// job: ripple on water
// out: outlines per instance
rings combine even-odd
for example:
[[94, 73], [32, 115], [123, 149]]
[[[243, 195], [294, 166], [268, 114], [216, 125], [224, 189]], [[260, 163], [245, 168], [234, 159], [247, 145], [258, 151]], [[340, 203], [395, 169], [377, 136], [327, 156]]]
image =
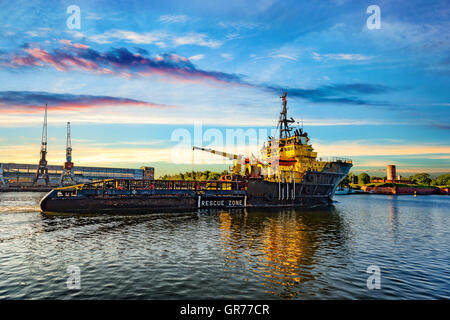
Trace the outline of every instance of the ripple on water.
[[[128, 298], [157, 299], [210, 299], [223, 298], [246, 299], [356, 299], [363, 298], [408, 299], [449, 298], [450, 278], [448, 267], [450, 256], [447, 246], [450, 233], [448, 197], [431, 196], [414, 199], [400, 196], [354, 196], [340, 197], [334, 207], [322, 209], [222, 211], [207, 213], [167, 214], [135, 216], [61, 216], [47, 217], [36, 211], [41, 195], [21, 193], [0, 195], [0, 298], [55, 299], [86, 298], [124, 299]], [[366, 284], [369, 275], [366, 271], [369, 265], [378, 265], [381, 269], [381, 290], [368, 290]], [[67, 285], [67, 268], [72, 264], [81, 269], [81, 290], [68, 290]]]

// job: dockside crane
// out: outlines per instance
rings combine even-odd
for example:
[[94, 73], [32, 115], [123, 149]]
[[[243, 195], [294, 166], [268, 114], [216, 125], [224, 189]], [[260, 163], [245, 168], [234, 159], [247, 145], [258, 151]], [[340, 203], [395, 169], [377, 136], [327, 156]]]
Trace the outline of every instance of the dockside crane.
[[72, 152], [71, 141], [70, 126], [70, 122], [67, 122], [67, 131], [66, 152], [66, 162], [65, 162], [63, 167], [63, 171], [60, 178], [60, 184], [61, 186], [71, 184], [75, 184], [75, 181], [72, 169], [73, 169], [74, 165], [72, 161]]
[[247, 157], [242, 156], [244, 155], [239, 155], [211, 149], [207, 148], [193, 146], [191, 150], [199, 150], [219, 155], [228, 159], [234, 161], [232, 169], [233, 176], [233, 180], [241, 176], [241, 170], [243, 165], [245, 167], [244, 174], [246, 176], [251, 176], [255, 177], [260, 175], [261, 170], [262, 166], [256, 158], [255, 160], [252, 154], [252, 161]]
[[44, 119], [42, 135], [41, 144], [40, 158], [37, 170], [35, 177], [33, 181], [33, 185], [37, 184], [39, 180], [43, 180], [45, 181], [45, 185], [48, 186], [49, 184], [49, 179], [47, 162], [46, 158], [47, 150], [47, 105], [46, 103], [45, 108]]
[[3, 164], [0, 164], [0, 181], [1, 185], [5, 186], [6, 184], [6, 182], [4, 178], [4, 173]]
[[[234, 176], [238, 176], [242, 173], [241, 172], [242, 165], [245, 165], [246, 161], [245, 157], [241, 155], [238, 155], [206, 148], [193, 146], [192, 149], [193, 151], [196, 150], [204, 151], [210, 153], [219, 155], [228, 159], [234, 161], [233, 168], [232, 166], [232, 171]], [[248, 163], [248, 158], [247, 161]]]

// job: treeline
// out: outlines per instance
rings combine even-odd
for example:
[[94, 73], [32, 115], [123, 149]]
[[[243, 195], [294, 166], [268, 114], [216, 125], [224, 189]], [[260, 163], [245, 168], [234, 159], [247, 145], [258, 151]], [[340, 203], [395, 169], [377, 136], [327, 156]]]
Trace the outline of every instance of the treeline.
[[410, 177], [411, 181], [416, 184], [430, 185], [437, 186], [450, 186], [450, 174], [443, 174], [435, 178], [431, 178], [430, 174], [424, 173], [420, 173]]
[[[433, 179], [428, 173], [419, 173], [409, 177], [403, 177], [402, 180], [410, 180], [414, 184], [420, 185], [435, 186], [450, 186], [450, 174], [443, 174]], [[341, 182], [340, 186], [347, 187], [351, 184], [368, 184], [374, 179], [379, 180], [383, 179], [386, 180], [386, 177], [382, 177], [384, 178], [374, 176], [370, 176], [366, 173], [362, 173], [357, 176], [351, 173]]]
[[172, 175], [167, 175], [161, 176], [161, 178], [159, 179], [166, 180], [195, 180], [199, 181], [212, 180], [220, 180], [220, 177], [224, 175], [229, 175], [229, 171], [215, 172], [207, 170], [205, 171], [194, 171], [182, 173], [180, 173]]

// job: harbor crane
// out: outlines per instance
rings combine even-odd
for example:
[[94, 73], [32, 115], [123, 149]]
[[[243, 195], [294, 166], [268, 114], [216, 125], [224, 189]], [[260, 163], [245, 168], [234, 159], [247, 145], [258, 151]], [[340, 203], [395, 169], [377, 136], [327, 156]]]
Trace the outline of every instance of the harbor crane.
[[255, 177], [259, 176], [261, 171], [262, 165], [259, 160], [252, 155], [252, 159], [251, 160], [247, 157], [240, 155], [215, 150], [207, 148], [193, 146], [191, 150], [198, 150], [207, 152], [219, 155], [228, 159], [234, 161], [232, 169], [233, 180], [238, 177], [241, 177], [241, 170], [243, 165], [245, 167], [244, 174], [246, 176], [250, 176]]
[[219, 155], [228, 159], [234, 161], [233, 168], [232, 166], [233, 175], [238, 176], [239, 176], [241, 171], [242, 165], [246, 165], [244, 164], [249, 161], [242, 155], [238, 155], [221, 151], [219, 151], [207, 148], [193, 146], [192, 148], [193, 152], [194, 150], [198, 150], [208, 152], [210, 153]]
[[4, 173], [3, 164], [0, 164], [0, 181], [1, 185], [5, 186], [6, 184], [6, 182], [4, 178]]
[[66, 152], [66, 162], [65, 162], [63, 167], [63, 171], [60, 178], [60, 184], [61, 186], [71, 184], [75, 184], [75, 181], [72, 169], [73, 169], [74, 165], [72, 161], [72, 152], [71, 141], [70, 126], [70, 122], [67, 122], [67, 131]]
[[41, 143], [40, 158], [37, 170], [35, 177], [33, 181], [33, 185], [37, 184], [39, 180], [43, 180], [45, 181], [45, 185], [48, 186], [49, 184], [49, 179], [47, 162], [46, 158], [47, 150], [47, 103], [45, 106], [44, 120]]

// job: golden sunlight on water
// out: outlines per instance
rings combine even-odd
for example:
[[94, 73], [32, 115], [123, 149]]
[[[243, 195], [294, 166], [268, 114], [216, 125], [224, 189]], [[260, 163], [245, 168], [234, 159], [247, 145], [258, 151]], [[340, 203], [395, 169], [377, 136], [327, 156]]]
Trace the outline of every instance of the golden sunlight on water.
[[[259, 283], [266, 288], [266, 292], [277, 295], [281, 294], [284, 298], [295, 297], [295, 292], [290, 289], [302, 283], [316, 279], [312, 271], [314, 267], [314, 255], [319, 245], [319, 232], [311, 232], [311, 224], [307, 226], [302, 215], [298, 215], [294, 210], [282, 210], [266, 215], [256, 214], [247, 212], [243, 215], [234, 215], [227, 212], [220, 213], [220, 237], [226, 252], [226, 260], [228, 267], [233, 268], [237, 260], [242, 260], [243, 252], [246, 252], [245, 263], [249, 269], [258, 279]], [[280, 287], [284, 288], [281, 293]]]
[[[203, 211], [194, 213], [133, 215], [44, 216], [33, 208], [37, 207], [41, 195], [30, 193], [6, 193], [0, 196], [0, 298], [37, 298], [60, 299], [73, 298], [136, 299], [339, 299], [403, 298], [408, 299], [449, 299], [449, 272], [448, 274], [449, 198], [445, 196], [427, 196], [421, 197], [372, 195], [339, 197], [335, 205], [326, 208], [302, 209]], [[76, 265], [81, 269], [83, 286], [79, 291], [68, 290], [66, 285], [68, 265]], [[367, 290], [367, 270], [372, 264], [381, 267], [382, 283], [381, 290]]]

